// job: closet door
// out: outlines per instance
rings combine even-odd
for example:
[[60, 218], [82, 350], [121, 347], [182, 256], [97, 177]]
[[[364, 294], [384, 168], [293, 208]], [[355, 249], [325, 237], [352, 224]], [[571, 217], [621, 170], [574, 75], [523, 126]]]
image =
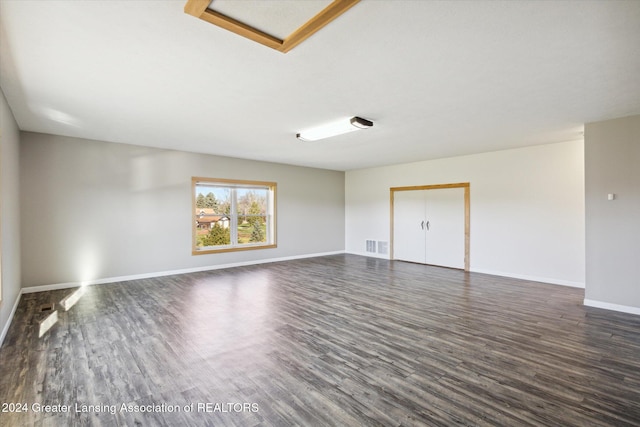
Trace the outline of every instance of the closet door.
[[425, 196], [425, 217], [426, 221], [425, 232], [425, 259], [424, 263], [433, 265], [464, 269], [465, 247], [465, 211], [464, 188], [445, 188], [443, 189], [424, 190]]
[[426, 226], [425, 215], [425, 190], [415, 190], [413, 191], [399, 191], [394, 193], [394, 241], [393, 245], [394, 249], [394, 259], [420, 263], [425, 263], [426, 240], [425, 239]]

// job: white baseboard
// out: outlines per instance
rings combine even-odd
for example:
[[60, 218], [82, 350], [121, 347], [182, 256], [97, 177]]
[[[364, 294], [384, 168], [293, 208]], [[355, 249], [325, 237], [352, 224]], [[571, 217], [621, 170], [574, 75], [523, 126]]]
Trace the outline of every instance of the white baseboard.
[[0, 336], [0, 347], [1, 347], [7, 334], [18, 306], [19, 302], [21, 299], [22, 292], [21, 292], [17, 295], [16, 300], [10, 313], [8, 317], [5, 325]]
[[627, 306], [594, 300], [586, 299], [586, 297], [582, 303], [586, 306], [605, 309], [610, 310], [627, 313], [631, 314], [640, 315], [640, 307]]
[[[469, 271], [473, 272], [511, 278], [545, 283], [566, 286], [580, 288], [585, 288], [585, 284], [582, 282], [569, 281], [565, 280], [535, 276], [515, 274], [491, 270], [479, 269], [474, 268]], [[389, 255], [382, 255], [364, 252], [345, 252], [350, 254], [385, 259], [389, 259]]]
[[551, 278], [536, 276], [508, 273], [497, 271], [473, 268], [475, 269], [470, 270], [473, 272], [492, 275], [517, 279], [546, 283], [550, 284], [566, 286], [578, 288], [585, 288], [585, 284], [583, 282], [567, 281], [567, 280]]
[[31, 293], [71, 288], [83, 286], [105, 284], [127, 281], [159, 277], [182, 274], [215, 270], [245, 266], [285, 261], [298, 259], [318, 257], [331, 255], [344, 254], [344, 251], [329, 252], [309, 254], [250, 261], [199, 267], [141, 274], [104, 278], [80, 282], [72, 282], [35, 286], [23, 288], [21, 293]]
[[344, 253], [346, 253], [346, 254], [362, 256], [376, 258], [389, 260], [389, 254], [381, 254], [369, 252], [363, 252], [349, 251]]

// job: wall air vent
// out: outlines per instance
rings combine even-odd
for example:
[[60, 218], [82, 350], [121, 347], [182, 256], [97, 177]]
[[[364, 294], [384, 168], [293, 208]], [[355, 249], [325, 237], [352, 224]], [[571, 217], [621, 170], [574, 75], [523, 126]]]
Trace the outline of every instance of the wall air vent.
[[375, 253], [376, 251], [376, 241], [374, 240], [366, 240], [366, 252]]

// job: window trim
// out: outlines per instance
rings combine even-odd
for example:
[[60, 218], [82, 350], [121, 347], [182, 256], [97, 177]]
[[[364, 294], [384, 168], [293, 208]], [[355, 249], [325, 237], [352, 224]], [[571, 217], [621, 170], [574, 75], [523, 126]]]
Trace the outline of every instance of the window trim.
[[[192, 236], [192, 255], [198, 255], [229, 252], [277, 248], [277, 183], [264, 181], [242, 180], [222, 178], [192, 177], [191, 184], [191, 195], [192, 203], [190, 216], [191, 220]], [[196, 203], [196, 186], [200, 183], [219, 184], [240, 187], [265, 187], [270, 191], [272, 199], [271, 213], [272, 241], [264, 244], [257, 243], [251, 244], [244, 244], [240, 246], [227, 246], [216, 249], [210, 249], [203, 250], [197, 248], [197, 227], [193, 218], [197, 208]]]

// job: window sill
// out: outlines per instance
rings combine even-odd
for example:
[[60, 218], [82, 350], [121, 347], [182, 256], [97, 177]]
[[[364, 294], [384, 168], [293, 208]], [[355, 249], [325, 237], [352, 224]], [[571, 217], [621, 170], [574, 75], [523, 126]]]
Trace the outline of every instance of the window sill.
[[231, 247], [225, 247], [217, 249], [212, 249], [192, 250], [192, 255], [199, 255], [219, 253], [244, 251], [251, 250], [268, 249], [275, 248], [278, 246], [275, 244], [268, 244], [264, 245], [251, 245]]

